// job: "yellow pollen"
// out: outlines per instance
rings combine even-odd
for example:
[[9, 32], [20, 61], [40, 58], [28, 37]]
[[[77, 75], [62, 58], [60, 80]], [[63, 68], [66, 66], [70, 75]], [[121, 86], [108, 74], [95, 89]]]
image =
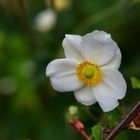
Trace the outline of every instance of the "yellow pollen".
[[85, 62], [79, 64], [77, 68], [77, 75], [78, 79], [84, 83], [89, 86], [95, 86], [99, 83], [101, 82], [103, 75], [99, 68], [99, 66], [95, 64], [91, 63], [87, 61], [83, 61]]

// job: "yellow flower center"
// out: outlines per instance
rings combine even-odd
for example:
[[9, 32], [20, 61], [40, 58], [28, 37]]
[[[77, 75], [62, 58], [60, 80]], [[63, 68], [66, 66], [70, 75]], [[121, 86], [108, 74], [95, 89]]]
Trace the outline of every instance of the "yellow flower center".
[[89, 86], [95, 86], [100, 82], [101, 82], [103, 75], [99, 68], [99, 66], [95, 64], [93, 64], [87, 61], [84, 62], [79, 64], [77, 68], [77, 75], [78, 79], [84, 83]]

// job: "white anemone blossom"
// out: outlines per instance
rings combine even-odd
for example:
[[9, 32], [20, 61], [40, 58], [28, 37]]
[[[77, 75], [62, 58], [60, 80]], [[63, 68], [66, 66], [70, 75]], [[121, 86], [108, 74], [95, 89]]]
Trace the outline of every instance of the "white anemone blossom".
[[117, 107], [119, 104], [118, 100], [123, 98], [126, 93], [126, 83], [122, 75], [118, 70], [121, 62], [121, 53], [119, 48], [115, 41], [112, 40], [111, 35], [103, 31], [96, 30], [83, 36], [77, 35], [66, 35], [64, 39], [62, 44], [64, 49], [65, 57], [67, 58], [57, 59], [49, 63], [46, 69], [46, 74], [50, 79], [52, 85], [54, 89], [60, 92], [65, 92], [74, 91], [74, 95], [77, 101], [83, 104], [88, 106], [93, 104], [98, 103], [104, 112], [110, 111]]

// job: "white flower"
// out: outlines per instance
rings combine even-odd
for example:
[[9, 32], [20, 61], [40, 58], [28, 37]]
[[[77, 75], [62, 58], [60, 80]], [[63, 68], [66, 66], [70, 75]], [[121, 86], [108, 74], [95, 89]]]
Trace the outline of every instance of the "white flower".
[[60, 92], [74, 91], [74, 94], [77, 101], [85, 105], [91, 105], [98, 102], [100, 106], [103, 110], [105, 112], [111, 111], [119, 105], [118, 99], [122, 99], [125, 95], [126, 91], [126, 83], [122, 75], [118, 70], [121, 62], [121, 53], [119, 48], [115, 41], [112, 40], [111, 35], [103, 31], [97, 31], [97, 30], [87, 34], [85, 36], [75, 35], [66, 35], [63, 41], [63, 45], [64, 51], [66, 58], [62, 59], [57, 59], [49, 63], [46, 70], [46, 75], [50, 77], [51, 83], [54, 89]]
[[56, 24], [57, 16], [55, 12], [56, 11], [54, 11], [50, 9], [46, 9], [48, 10], [44, 10], [37, 14], [37, 16], [35, 18], [35, 25], [36, 29], [42, 32], [47, 32], [51, 30], [55, 25]]

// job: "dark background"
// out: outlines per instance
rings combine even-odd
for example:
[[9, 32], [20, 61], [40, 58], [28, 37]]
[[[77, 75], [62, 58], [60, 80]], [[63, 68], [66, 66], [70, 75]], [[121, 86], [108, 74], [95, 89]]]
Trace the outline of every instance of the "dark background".
[[[34, 22], [36, 15], [44, 9], [49, 7], [48, 3], [44, 0], [0, 0], [0, 140], [78, 140], [83, 140], [85, 139], [68, 124], [67, 120], [70, 116], [68, 110], [71, 105], [75, 105], [79, 109], [78, 118], [84, 122], [87, 132], [91, 135], [91, 127], [99, 122], [95, 120], [92, 120], [94, 116], [119, 116], [119, 120], [122, 115], [111, 115], [115, 112], [104, 114], [97, 104], [87, 108], [76, 102], [72, 93], [58, 93], [51, 87], [49, 79], [45, 74], [45, 70], [48, 63], [54, 59], [63, 57], [62, 41], [66, 33], [83, 35], [96, 29], [105, 31], [111, 34], [113, 39], [118, 43], [123, 55], [122, 64], [120, 70], [123, 74], [127, 82], [128, 86], [126, 97], [122, 100], [122, 104], [126, 112], [140, 99], [140, 90], [133, 90], [130, 83], [130, 77], [133, 76], [140, 78], [140, 0], [74, 0], [69, 3], [67, 7], [60, 9], [59, 10], [52, 0], [51, 3], [51, 8], [55, 10], [57, 14], [57, 23], [51, 31], [43, 33], [35, 29]], [[133, 139], [138, 140], [140, 139], [140, 135], [138, 131], [126, 130], [118, 140], [129, 140]], [[114, 121], [110, 121], [109, 125], [115, 125]]]

